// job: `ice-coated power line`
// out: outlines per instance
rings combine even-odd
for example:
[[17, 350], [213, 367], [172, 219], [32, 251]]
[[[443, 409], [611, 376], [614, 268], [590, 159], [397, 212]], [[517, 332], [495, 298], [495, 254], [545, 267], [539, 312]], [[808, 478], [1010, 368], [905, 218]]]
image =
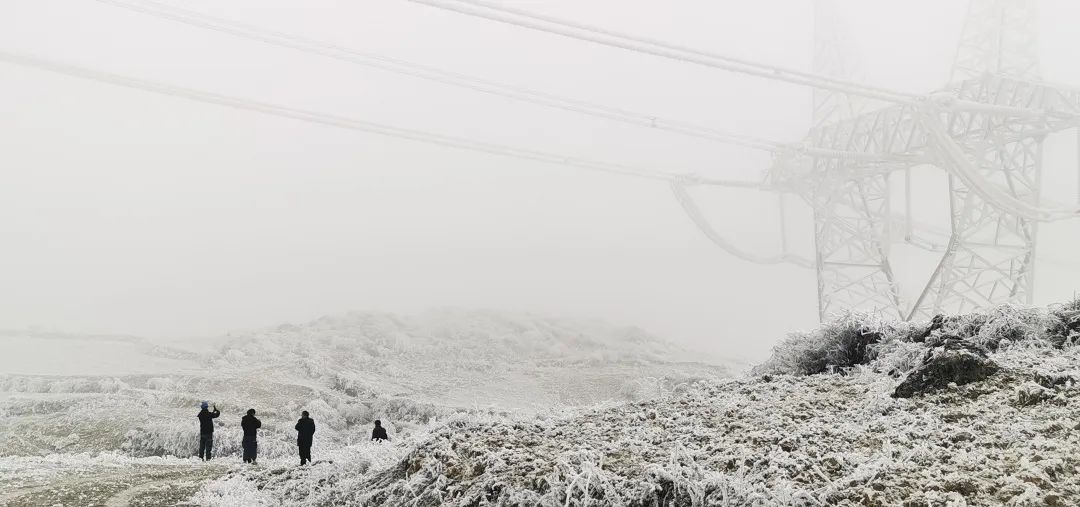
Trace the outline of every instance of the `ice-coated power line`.
[[751, 148], [773, 151], [786, 147], [786, 143], [725, 132], [720, 130], [576, 99], [564, 97], [415, 63], [396, 58], [366, 52], [297, 35], [266, 29], [224, 18], [163, 4], [152, 0], [95, 0], [102, 3], [149, 15], [272, 45], [297, 50], [347, 62], [508, 98], [608, 119]]
[[791, 150], [822, 157], [857, 159], [896, 159], [901, 157], [876, 155], [859, 152], [823, 149], [733, 133], [686, 122], [543, 92], [416, 63], [363, 51], [302, 36], [264, 28], [188, 9], [176, 7], [152, 0], [95, 0], [101, 3], [156, 17], [251, 40], [365, 66], [511, 99], [709, 140], [717, 142], [773, 152]]
[[[406, 0], [412, 2], [472, 16], [617, 48], [749, 75], [900, 104], [914, 105], [943, 97], [928, 97], [829, 77], [812, 73], [759, 63], [609, 30], [559, 18], [541, 15], [483, 0]], [[1044, 118], [1046, 112], [1017, 107], [995, 105], [950, 97], [943, 105], [950, 110], [965, 110], [1000, 113], [1022, 117]]]
[[452, 0], [458, 3], [470, 4], [523, 17], [597, 33], [621, 39], [635, 41], [655, 46], [736, 64], [759, 68], [774, 73], [803, 77], [844, 86], [856, 87], [885, 94], [905, 95], [897, 91], [824, 74], [783, 68], [764, 64], [750, 60], [724, 55], [687, 46], [675, 44], [654, 38], [629, 34], [558, 17], [540, 14], [488, 0]]
[[557, 18], [480, 0], [407, 0], [412, 2], [482, 18], [600, 44], [706, 66], [809, 86], [826, 88], [895, 103], [912, 103], [917, 95], [842, 80], [791, 69], [767, 65], [668, 43], [656, 40], [617, 32], [572, 21]]
[[677, 180], [671, 180], [670, 186], [673, 193], [685, 212], [691, 220], [706, 237], [715, 244], [730, 254], [742, 260], [759, 264], [774, 264], [789, 263], [804, 268], [811, 268], [815, 265], [810, 260], [788, 253], [785, 236], [785, 218], [782, 214], [780, 218], [781, 248], [781, 253], [774, 256], [765, 256], [753, 253], [739, 247], [733, 242], [721, 236], [710, 223], [692, 197], [687, 191], [685, 185]]
[[310, 122], [479, 152], [568, 166], [595, 171], [660, 180], [679, 179], [697, 184], [747, 188], [759, 188], [762, 184], [751, 181], [726, 180], [703, 177], [689, 173], [679, 173], [635, 167], [621, 164], [597, 161], [536, 150], [520, 148], [394, 126], [340, 116], [310, 111], [159, 82], [130, 77], [17, 53], [0, 51], [0, 61], [109, 84], [239, 109]]

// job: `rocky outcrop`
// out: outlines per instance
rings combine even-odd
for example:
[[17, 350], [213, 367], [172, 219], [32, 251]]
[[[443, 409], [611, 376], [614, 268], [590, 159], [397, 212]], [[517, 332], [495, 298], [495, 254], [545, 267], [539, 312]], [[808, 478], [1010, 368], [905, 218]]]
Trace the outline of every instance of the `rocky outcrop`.
[[922, 364], [910, 373], [894, 391], [893, 398], [908, 398], [933, 392], [945, 388], [950, 384], [962, 385], [983, 380], [1000, 370], [998, 365], [988, 358], [984, 350], [973, 344], [964, 340], [944, 338], [940, 345], [930, 350], [923, 359]]

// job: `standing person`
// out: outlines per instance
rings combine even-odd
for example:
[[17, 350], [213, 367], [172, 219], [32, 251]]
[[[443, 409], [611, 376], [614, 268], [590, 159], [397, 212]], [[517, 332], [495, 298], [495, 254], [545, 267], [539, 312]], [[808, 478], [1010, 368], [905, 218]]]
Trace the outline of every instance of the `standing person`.
[[311, 449], [313, 441], [313, 435], [315, 431], [315, 425], [314, 420], [310, 418], [308, 411], [302, 411], [302, 416], [295, 425], [295, 429], [298, 431], [297, 444], [299, 448], [300, 462], [301, 466], [311, 461]]
[[375, 426], [373, 430], [371, 440], [376, 441], [388, 441], [390, 440], [386, 432], [385, 428], [382, 427], [380, 420], [375, 420], [374, 423]]
[[246, 463], [255, 463], [257, 455], [257, 431], [261, 426], [261, 421], [255, 417], [255, 410], [250, 408], [242, 419], [241, 424], [244, 436], [242, 441], [243, 455], [243, 461]]
[[201, 402], [201, 409], [197, 416], [200, 422], [199, 458], [203, 460], [210, 460], [212, 456], [213, 437], [214, 427], [213, 419], [219, 417], [220, 413], [215, 405], [213, 411], [208, 410], [209, 406], [207, 401]]

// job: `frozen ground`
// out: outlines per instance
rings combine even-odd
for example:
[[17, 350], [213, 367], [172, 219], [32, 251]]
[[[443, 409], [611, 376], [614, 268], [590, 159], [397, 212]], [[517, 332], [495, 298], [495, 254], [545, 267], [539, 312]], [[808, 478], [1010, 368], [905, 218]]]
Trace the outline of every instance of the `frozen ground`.
[[[849, 314], [812, 332], [792, 335], [751, 375], [722, 379], [723, 369], [689, 361], [677, 349], [635, 329], [477, 312], [437, 312], [408, 319], [380, 314], [357, 314], [230, 336], [194, 362], [205, 371], [159, 376], [81, 377], [5, 376], [0, 499], [12, 505], [84, 505], [317, 506], [340, 505], [434, 506], [527, 505], [553, 507], [614, 505], [695, 506], [781, 505], [960, 506], [969, 505], [1052, 506], [1080, 505], [1080, 302], [1045, 310], [1010, 307], [928, 323], [891, 323]], [[212, 464], [157, 455], [188, 456], [194, 444], [192, 407], [202, 395], [227, 407], [218, 447], [227, 457]], [[250, 399], [265, 407], [260, 465], [237, 464], [239, 409]], [[314, 465], [300, 469], [294, 462], [291, 425], [300, 407], [310, 409], [318, 422]], [[392, 443], [366, 442], [371, 418], [391, 421]]]
[[225, 474], [229, 468], [227, 461], [209, 466], [193, 459], [159, 458], [132, 458], [109, 453], [94, 456], [82, 454], [35, 457], [8, 457], [0, 460], [0, 505], [16, 507], [45, 506], [148, 506], [175, 505], [185, 503], [207, 481]]
[[319, 425], [314, 454], [323, 457], [344, 448], [362, 449], [373, 419], [384, 419], [397, 441], [423, 434], [454, 414], [527, 416], [608, 401], [630, 401], [654, 397], [685, 381], [726, 376], [726, 368], [702, 362], [690, 353], [634, 328], [522, 315], [444, 310], [408, 317], [366, 312], [325, 318], [310, 323], [239, 333], [211, 340], [163, 345], [135, 337], [74, 335], [26, 331], [0, 333], [5, 349], [17, 352], [0, 358], [0, 505], [118, 505], [129, 499], [139, 505], [170, 505], [195, 491], [200, 483], [229, 471], [227, 459], [211, 467], [185, 458], [197, 452], [197, 403], [208, 398], [222, 410], [214, 451], [235, 461], [240, 447], [239, 417], [247, 407], [256, 407], [264, 424], [260, 449], [266, 466], [292, 464], [295, 447], [292, 425], [301, 410], [309, 410]]
[[[881, 324], [865, 318], [843, 320], [814, 333], [793, 337], [754, 377], [684, 384], [657, 399], [531, 417], [459, 416], [390, 446], [357, 445], [344, 450], [333, 461], [302, 470], [291, 467], [233, 471], [203, 487], [194, 498], [199, 504], [223, 506], [250, 505], [535, 505], [539, 506], [600, 505], [777, 505], [962, 506], [966, 505], [1061, 506], [1080, 504], [1080, 430], [1078, 423], [1080, 352], [1075, 346], [1080, 316], [1074, 305], [1064, 326], [1054, 315], [1013, 308], [953, 320], [925, 337], [920, 326]], [[916, 375], [925, 380], [934, 376], [925, 368], [950, 355], [957, 340], [990, 350], [986, 359], [1000, 368], [984, 379], [947, 384], [910, 398], [894, 398], [896, 387]], [[876, 335], [868, 348], [853, 340], [869, 328]], [[849, 366], [833, 362], [836, 358], [857, 363]]]

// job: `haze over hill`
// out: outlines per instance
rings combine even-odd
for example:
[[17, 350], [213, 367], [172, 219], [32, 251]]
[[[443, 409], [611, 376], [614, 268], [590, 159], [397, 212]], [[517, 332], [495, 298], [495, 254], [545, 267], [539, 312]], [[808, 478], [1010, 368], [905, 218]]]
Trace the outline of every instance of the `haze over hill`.
[[[280, 431], [268, 433], [265, 454], [288, 453], [291, 419], [302, 410], [311, 410], [325, 426], [320, 444], [331, 447], [363, 433], [358, 427], [382, 417], [399, 433], [460, 410], [535, 412], [561, 407], [652, 397], [682, 382], [729, 375], [724, 365], [701, 362], [701, 355], [669, 344], [637, 328], [519, 314], [444, 309], [413, 316], [366, 312], [324, 317], [306, 324], [288, 324], [180, 345], [162, 345], [135, 337], [95, 336], [34, 332], [5, 332], [0, 338], [22, 352], [0, 376], [0, 390], [6, 402], [5, 428], [0, 434], [0, 455], [119, 450], [138, 455], [193, 455], [195, 447], [190, 438], [192, 415], [200, 400], [210, 400], [237, 418], [244, 407], [257, 407]], [[218, 448], [225, 453], [238, 443], [235, 435], [224, 438]]]

